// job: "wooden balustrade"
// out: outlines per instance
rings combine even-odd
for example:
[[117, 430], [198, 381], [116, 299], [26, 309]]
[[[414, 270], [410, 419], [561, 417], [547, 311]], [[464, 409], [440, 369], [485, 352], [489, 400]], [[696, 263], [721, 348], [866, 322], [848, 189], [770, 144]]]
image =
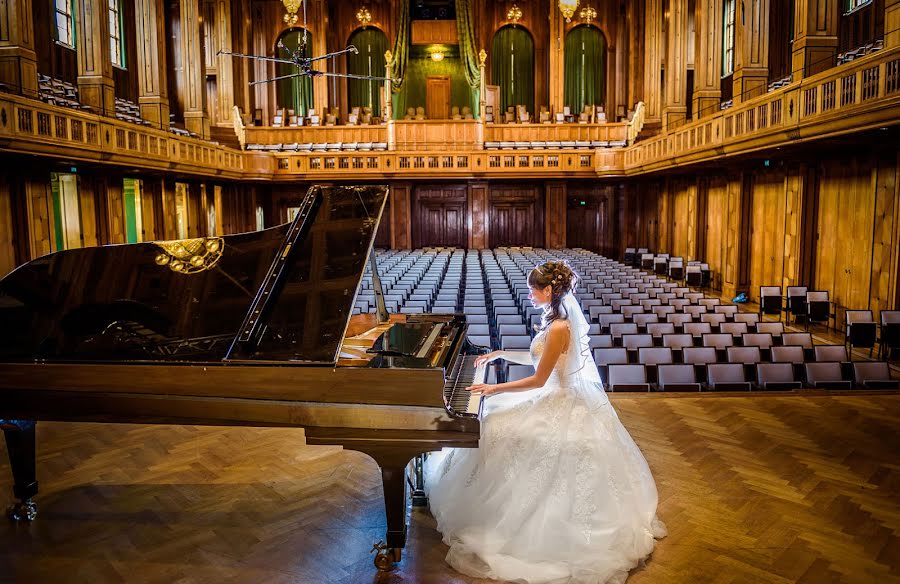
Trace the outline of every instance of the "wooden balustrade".
[[13, 95], [0, 95], [0, 137], [3, 141], [2, 150], [59, 157], [69, 160], [98, 161], [132, 167], [177, 171], [194, 174], [238, 179], [243, 177], [244, 157], [240, 151], [203, 140], [175, 135], [164, 131], [82, 111], [53, 105]]
[[625, 144], [628, 137], [628, 122], [618, 122], [599, 124], [485, 124], [485, 142], [552, 142], [575, 141], [612, 142]]
[[[818, 138], [893, 124], [900, 118], [900, 48], [884, 49], [648, 139], [633, 142], [643, 125], [644, 109], [639, 103], [631, 122], [603, 124], [483, 124], [477, 120], [421, 120], [393, 121], [386, 125], [267, 128], [244, 126], [236, 120], [234, 129], [243, 146], [258, 144], [271, 146], [243, 152], [213, 143], [13, 95], [0, 95], [0, 151], [27, 153], [73, 160], [99, 161], [131, 167], [246, 180], [351, 179], [386, 177], [549, 177], [574, 174], [587, 177], [631, 175]], [[534, 143], [579, 142], [579, 148], [524, 148]], [[628, 147], [595, 147], [597, 142], [626, 143]], [[482, 149], [484, 145], [516, 144], [517, 148]], [[306, 144], [320, 145], [307, 151], [299, 147]]]
[[896, 122], [900, 113], [900, 47], [877, 52], [768, 93], [647, 140], [636, 143], [625, 153], [625, 170], [639, 173], [720, 156], [754, 151], [797, 141], [862, 130]]

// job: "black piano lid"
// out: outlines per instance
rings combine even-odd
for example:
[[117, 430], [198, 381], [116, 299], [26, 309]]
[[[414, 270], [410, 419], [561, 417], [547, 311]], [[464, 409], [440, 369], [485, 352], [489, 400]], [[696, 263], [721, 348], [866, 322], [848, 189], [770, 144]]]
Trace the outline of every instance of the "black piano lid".
[[[290, 223], [255, 232], [172, 242], [153, 242], [68, 250], [50, 254], [20, 266], [0, 281], [0, 361], [133, 362], [216, 362], [224, 359], [288, 234]], [[304, 199], [317, 197], [306, 236], [292, 246], [290, 265], [282, 273], [283, 281], [257, 344], [242, 359], [253, 361], [333, 364], [336, 360], [387, 196], [387, 186], [363, 187], [312, 187]]]

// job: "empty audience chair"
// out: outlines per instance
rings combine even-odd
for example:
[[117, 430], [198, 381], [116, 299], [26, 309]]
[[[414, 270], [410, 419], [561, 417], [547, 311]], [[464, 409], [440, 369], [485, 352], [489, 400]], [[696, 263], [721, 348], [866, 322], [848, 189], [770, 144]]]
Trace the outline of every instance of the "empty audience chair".
[[728, 316], [733, 318], [735, 314], [737, 314], [739, 310], [737, 306], [728, 304], [730, 305], [718, 305], [714, 307], [714, 313], [724, 314]]
[[642, 365], [629, 365], [615, 364], [608, 367], [608, 386], [610, 391], [649, 391], [651, 386], [647, 383], [646, 368]]
[[646, 332], [650, 334], [655, 338], [659, 338], [665, 335], [675, 334], [675, 326], [671, 323], [664, 323], [654, 322], [646, 324]]
[[501, 349], [506, 350], [525, 350], [530, 349], [531, 342], [532, 340], [530, 336], [526, 335], [509, 335], [501, 337]]
[[728, 347], [733, 346], [733, 336], [728, 333], [712, 333], [710, 334], [706, 334], [702, 336], [702, 345], [706, 347], [713, 347], [724, 351]]
[[894, 389], [900, 387], [900, 381], [891, 379], [890, 369], [887, 363], [882, 361], [868, 361], [864, 362], [853, 362], [854, 379], [857, 386], [869, 389]]
[[742, 344], [745, 346], [753, 346], [758, 347], [761, 349], [770, 349], [773, 345], [773, 336], [769, 333], [746, 333], [742, 335]]
[[597, 348], [593, 350], [593, 355], [595, 362], [598, 366], [606, 366], [612, 364], [628, 364], [627, 350], [622, 347], [607, 347], [605, 348]]
[[794, 345], [804, 347], [802, 348], [812, 350], [813, 342], [810, 333], [784, 333], [782, 336], [782, 344], [786, 346]]
[[694, 346], [694, 339], [692, 335], [683, 333], [681, 334], [667, 334], [662, 337], [663, 346], [679, 351]]
[[761, 352], [759, 347], [751, 346], [744, 346], [742, 347], [728, 347], [726, 350], [727, 360], [729, 363], [756, 364], [761, 362], [762, 360]]
[[490, 336], [468, 335], [467, 334], [467, 338], [471, 344], [484, 347], [493, 348]]
[[509, 364], [507, 370], [507, 376], [506, 374], [507, 381], [515, 381], [529, 377], [534, 375], [535, 371], [534, 367], [530, 365], [514, 364]]
[[805, 364], [806, 383], [813, 388], [840, 389], [851, 389], [851, 382], [843, 379], [842, 368], [840, 363], [834, 362], [818, 362]]
[[706, 366], [707, 387], [711, 390], [722, 390], [726, 391], [743, 390], [750, 390], [752, 385], [747, 381], [744, 367], [740, 364], [719, 364], [713, 363]]
[[613, 347], [614, 345], [613, 339], [611, 335], [608, 334], [604, 335], [589, 335], [589, 349], [602, 348]]
[[509, 335], [528, 335], [529, 333], [525, 324], [504, 324], [499, 326], [499, 334], [501, 337]]
[[719, 313], [705, 313], [700, 316], [700, 322], [709, 324], [712, 328], [713, 327], [719, 328], [726, 320], [726, 315]]
[[690, 334], [694, 337], [702, 337], [703, 335], [712, 333], [712, 329], [710, 324], [706, 322], [688, 322], [683, 327], [683, 332], [686, 334]]
[[638, 363], [645, 365], [652, 365], [669, 364], [674, 363], [672, 349], [670, 348], [658, 347], [643, 347], [638, 350]]
[[658, 323], [659, 319], [657, 315], [650, 313], [641, 313], [639, 314], [635, 314], [632, 318], [632, 322], [640, 328], [646, 328], [648, 324]]
[[775, 339], [781, 341], [784, 330], [784, 323], [780, 322], [759, 322], [756, 327], [757, 333], [768, 333]]
[[682, 351], [682, 360], [684, 364], [701, 365], [705, 365], [715, 363], [718, 361], [715, 348], [711, 347], [685, 347]]
[[696, 371], [693, 365], [679, 364], [660, 364], [657, 368], [657, 385], [660, 390], [665, 391], [699, 391], [701, 387], [697, 380]]
[[845, 313], [845, 343], [850, 347], [851, 352], [854, 347], [869, 348], [871, 354], [875, 344], [876, 338], [876, 324], [871, 310], [847, 310]]
[[646, 334], [626, 334], [622, 336], [622, 346], [629, 351], [636, 351], [641, 348], [649, 347], [653, 347], [653, 339], [652, 335], [644, 333]]
[[807, 310], [806, 295], [809, 289], [805, 286], [789, 286], [787, 289], [787, 310], [794, 318], [795, 323], [800, 319], [805, 319], [807, 315]]
[[734, 337], [739, 337], [748, 332], [748, 327], [746, 323], [738, 322], [723, 322], [719, 328], [721, 334], [730, 334]]
[[807, 321], [809, 324], [820, 323], [827, 323], [830, 317], [830, 305], [829, 296], [827, 291], [810, 291], [806, 293], [807, 313]]
[[760, 321], [760, 316], [756, 313], [742, 313], [740, 312], [734, 315], [734, 322], [739, 323], [743, 323], [747, 324], [748, 328], [755, 328]]
[[900, 310], [886, 311], [882, 310], [880, 316], [881, 324], [880, 351], [882, 359], [891, 359], [894, 350], [900, 349]]
[[844, 345], [818, 345], [813, 348], [816, 362], [845, 362], [849, 361], [848, 356], [848, 351]]
[[802, 364], [806, 361], [803, 347], [794, 345], [796, 346], [773, 346], [771, 349], [771, 358], [772, 362], [784, 362], [796, 364]]
[[638, 332], [637, 325], [630, 323], [616, 323], [610, 325], [609, 331], [614, 340], [619, 339], [624, 335], [633, 334], [637, 334]]
[[490, 334], [489, 326], [486, 324], [479, 324], [475, 325], [471, 324], [468, 326], [467, 335], [470, 336], [489, 336]]
[[780, 286], [760, 286], [760, 293], [759, 314], [776, 314], [780, 316], [782, 309], [782, 291]]
[[793, 366], [789, 363], [761, 363], [757, 365], [757, 383], [761, 389], [790, 390], [801, 388], [801, 383], [796, 380]]

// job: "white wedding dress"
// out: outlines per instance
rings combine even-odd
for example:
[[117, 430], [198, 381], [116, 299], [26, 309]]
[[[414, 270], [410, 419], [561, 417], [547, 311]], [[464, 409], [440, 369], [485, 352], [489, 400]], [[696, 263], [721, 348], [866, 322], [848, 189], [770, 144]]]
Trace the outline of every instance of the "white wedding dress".
[[[430, 456], [426, 465], [426, 486], [432, 512], [445, 543], [451, 546], [446, 559], [453, 568], [467, 575], [530, 584], [546, 583], [597, 584], [625, 582], [629, 572], [653, 551], [655, 539], [666, 536], [666, 526], [656, 518], [658, 495], [651, 472], [642, 454], [618, 418], [598, 380], [587, 383], [578, 363], [586, 360], [586, 343], [573, 336], [569, 348], [562, 354], [545, 385], [539, 389], [493, 396], [485, 399], [481, 438], [478, 449], [448, 449]], [[543, 331], [534, 338], [530, 351], [534, 366], [538, 364], [546, 339]]]

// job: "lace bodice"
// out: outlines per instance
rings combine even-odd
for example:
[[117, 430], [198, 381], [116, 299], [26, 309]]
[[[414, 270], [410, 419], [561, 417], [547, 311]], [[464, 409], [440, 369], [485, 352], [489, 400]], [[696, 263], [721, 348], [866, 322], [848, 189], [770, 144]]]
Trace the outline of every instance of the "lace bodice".
[[[561, 354], [544, 387], [567, 387], [566, 381], [572, 377], [565, 373], [574, 369], [570, 365], [571, 358], [576, 351], [571, 347], [567, 347], [565, 351]], [[543, 354], [546, 343], [547, 330], [546, 329], [536, 334], [530, 346], [530, 351], [533, 365], [536, 369]]]

